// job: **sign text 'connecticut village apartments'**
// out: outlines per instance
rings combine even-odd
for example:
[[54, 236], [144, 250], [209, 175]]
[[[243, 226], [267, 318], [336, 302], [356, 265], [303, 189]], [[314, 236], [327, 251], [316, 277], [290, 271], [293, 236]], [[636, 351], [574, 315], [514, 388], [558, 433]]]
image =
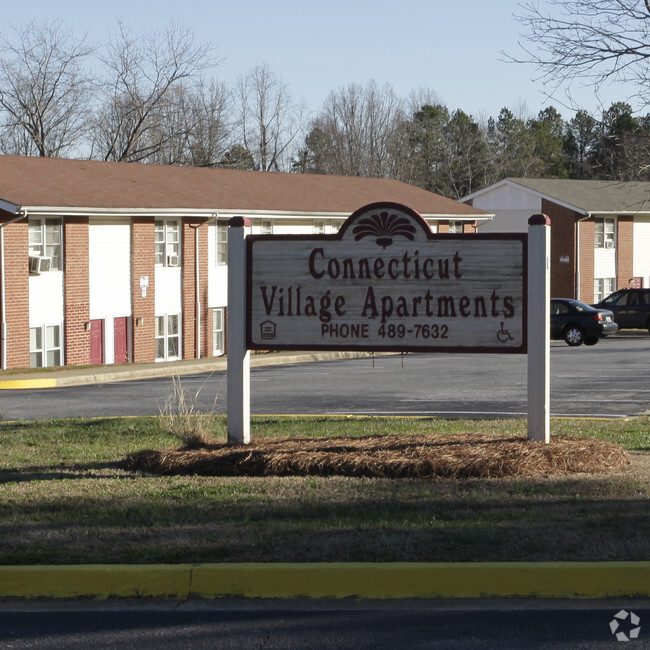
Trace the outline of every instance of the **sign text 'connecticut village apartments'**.
[[525, 354], [527, 345], [526, 235], [434, 234], [417, 212], [396, 203], [373, 203], [350, 215], [336, 235], [308, 236], [247, 236], [247, 349], [319, 350], [507, 352]]

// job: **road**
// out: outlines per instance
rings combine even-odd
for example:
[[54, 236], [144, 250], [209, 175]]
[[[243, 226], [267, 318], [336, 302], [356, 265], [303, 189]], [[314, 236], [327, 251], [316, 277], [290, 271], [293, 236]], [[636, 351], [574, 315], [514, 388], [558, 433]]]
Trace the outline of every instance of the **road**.
[[[550, 648], [555, 649], [593, 649], [621, 647], [621, 640], [630, 649], [647, 647], [645, 628], [650, 617], [647, 603], [578, 603], [569, 601], [527, 602], [438, 603], [434, 601], [306, 603], [296, 607], [290, 602], [252, 603], [234, 607], [216, 602], [196, 602], [150, 605], [138, 603], [95, 606], [91, 603], [52, 604], [41, 610], [28, 605], [32, 611], [0, 611], [0, 643], [4, 648], [63, 650], [95, 648], [147, 649], [170, 648], [196, 649], [283, 648], [392, 649], [396, 648], [493, 649]], [[617, 640], [610, 627], [611, 621], [618, 621], [616, 631], [626, 635], [627, 639]]]
[[[518, 417], [527, 415], [527, 359], [525, 355], [407, 354], [254, 368], [251, 372], [251, 411], [255, 414], [358, 414], [462, 417]], [[624, 417], [650, 411], [650, 337], [646, 335], [613, 336], [594, 346], [568, 347], [562, 342], [551, 342], [551, 416], [571, 416]], [[0, 417], [4, 420], [159, 414], [172, 393], [172, 380], [168, 378], [151, 379], [53, 389], [2, 391], [0, 395]], [[201, 410], [225, 413], [226, 381], [225, 372], [181, 377], [182, 386]]]

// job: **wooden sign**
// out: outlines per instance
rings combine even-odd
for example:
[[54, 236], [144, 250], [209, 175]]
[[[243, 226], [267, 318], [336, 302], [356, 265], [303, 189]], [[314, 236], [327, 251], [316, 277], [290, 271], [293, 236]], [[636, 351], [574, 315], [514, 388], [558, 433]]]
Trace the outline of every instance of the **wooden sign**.
[[526, 242], [526, 234], [434, 234], [421, 216], [407, 207], [393, 203], [375, 203], [358, 210], [347, 219], [336, 235], [309, 236], [297, 235], [260, 235], [247, 237], [247, 349], [292, 350], [435, 351], [526, 353]]

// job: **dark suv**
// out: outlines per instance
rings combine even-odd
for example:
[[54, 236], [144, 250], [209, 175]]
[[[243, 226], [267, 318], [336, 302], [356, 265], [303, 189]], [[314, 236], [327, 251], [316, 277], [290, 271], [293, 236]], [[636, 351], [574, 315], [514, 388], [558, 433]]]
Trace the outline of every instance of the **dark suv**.
[[615, 321], [621, 329], [647, 329], [650, 333], [650, 288], [644, 288], [640, 289], [623, 289], [615, 292], [598, 303], [594, 305], [597, 308], [602, 308], [607, 309], [613, 312]]

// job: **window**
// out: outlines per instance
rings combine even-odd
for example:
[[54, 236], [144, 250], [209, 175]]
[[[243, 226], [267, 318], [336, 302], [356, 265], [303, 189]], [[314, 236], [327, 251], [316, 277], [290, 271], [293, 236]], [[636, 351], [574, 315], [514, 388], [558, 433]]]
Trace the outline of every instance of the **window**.
[[180, 318], [178, 314], [172, 315], [156, 316], [156, 361], [165, 361], [180, 359], [180, 337], [179, 326]]
[[61, 325], [51, 325], [32, 328], [30, 328], [30, 368], [45, 367], [62, 366]]
[[270, 219], [257, 219], [253, 221], [253, 226], [252, 230], [253, 234], [273, 234], [273, 221]]
[[216, 230], [216, 265], [226, 265], [228, 261], [228, 226], [226, 221], [217, 221]]
[[610, 295], [614, 291], [615, 283], [615, 278], [594, 278], [594, 302], [599, 302]]
[[326, 234], [330, 234], [333, 229], [331, 220], [319, 219], [313, 220], [313, 230], [315, 234], [320, 235]]
[[213, 309], [213, 355], [218, 356], [224, 354], [225, 350], [224, 310], [224, 308]]
[[449, 224], [449, 233], [458, 234], [462, 234], [463, 232], [463, 222], [461, 221], [450, 221]]
[[180, 265], [180, 227], [178, 221], [155, 221], [155, 264], [168, 267], [175, 267]]
[[[29, 257], [45, 257], [50, 259], [49, 270], [62, 270], [62, 221], [59, 219], [30, 219], [28, 223], [29, 253]], [[47, 270], [46, 265], [40, 265], [40, 270]]]
[[594, 236], [594, 248], [615, 248], [615, 220], [612, 218], [604, 218], [600, 219], [595, 219]]

